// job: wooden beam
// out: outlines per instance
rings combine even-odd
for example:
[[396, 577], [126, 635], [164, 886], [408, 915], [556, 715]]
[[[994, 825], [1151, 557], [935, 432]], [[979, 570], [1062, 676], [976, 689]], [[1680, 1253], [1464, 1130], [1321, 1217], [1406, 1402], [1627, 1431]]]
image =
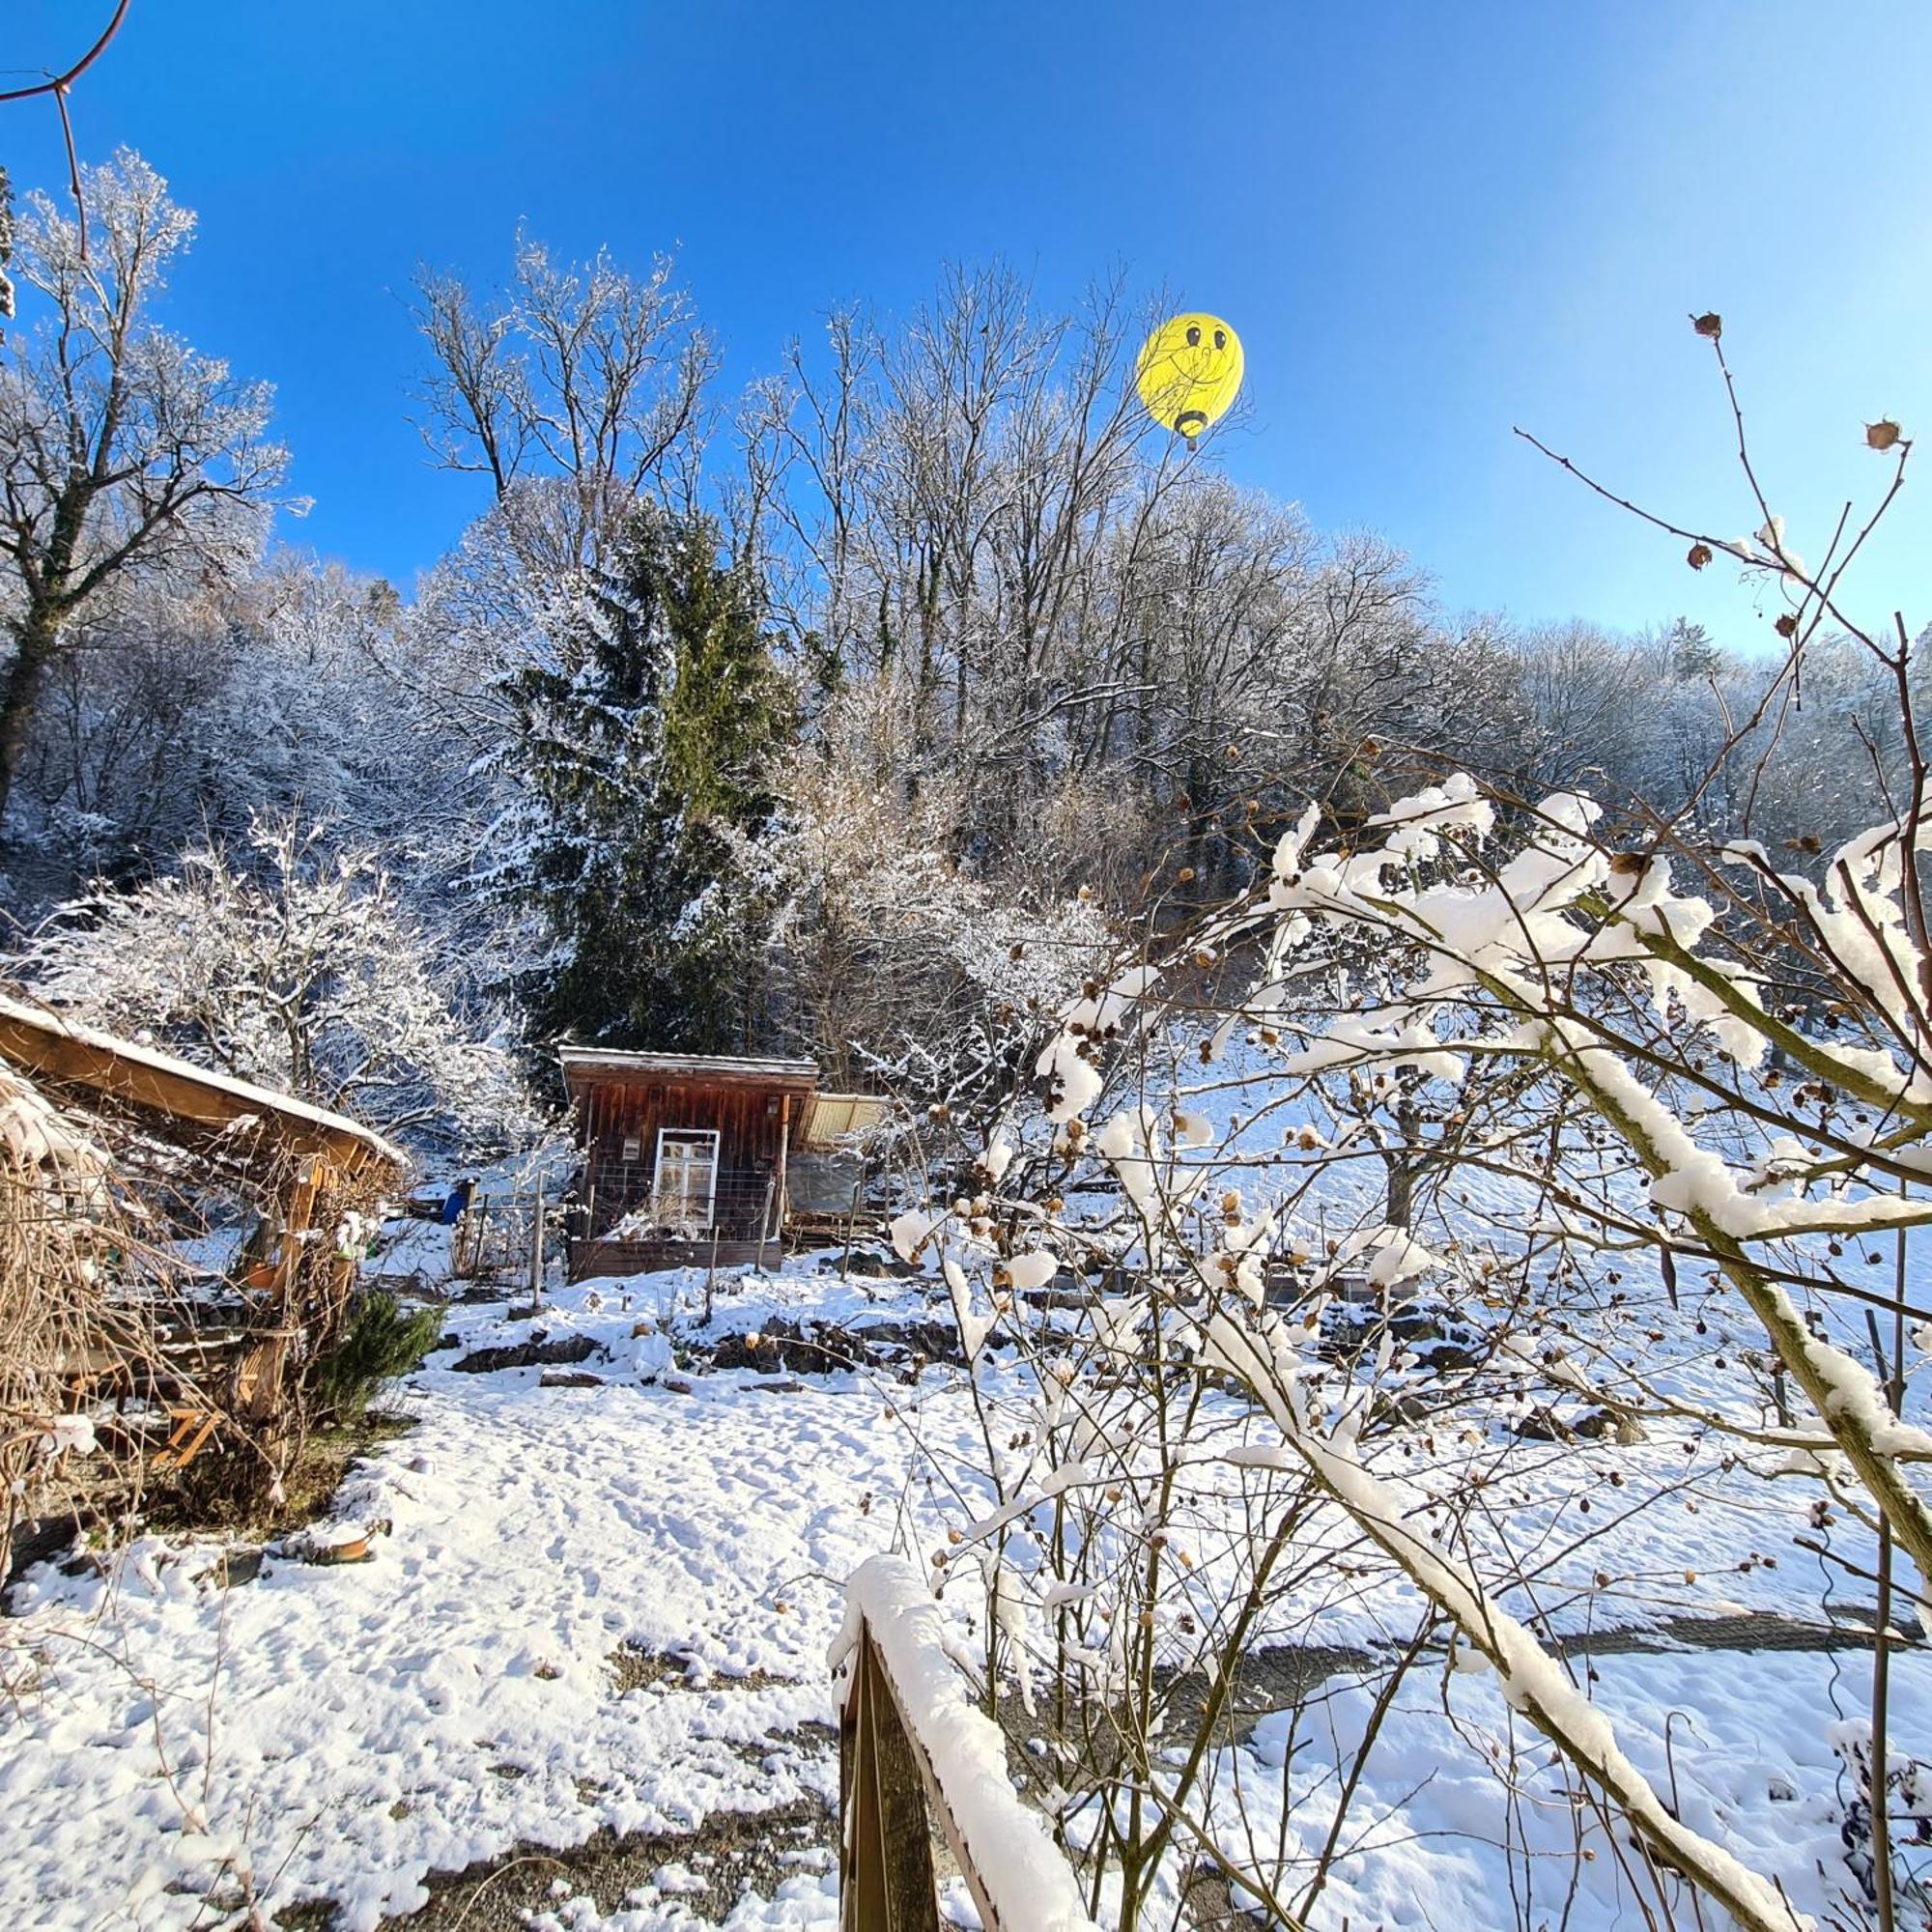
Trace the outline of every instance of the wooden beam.
[[175, 1427], [165, 1447], [155, 1456], [153, 1466], [157, 1469], [185, 1469], [214, 1433], [220, 1417], [214, 1409], [170, 1409], [170, 1418]]
[[45, 1082], [165, 1123], [181, 1123], [210, 1138], [231, 1136], [259, 1159], [258, 1151], [326, 1154], [348, 1174], [389, 1165], [377, 1144], [351, 1128], [277, 1105], [275, 1094], [243, 1093], [217, 1079], [198, 1077], [193, 1069], [170, 1065], [129, 1043], [125, 1053], [105, 1035], [71, 1032], [51, 1016], [42, 1019], [11, 1006], [0, 1007], [0, 1056]]
[[304, 1162], [292, 1183], [284, 1209], [281, 1237], [270, 1291], [284, 1304], [294, 1278], [302, 1239], [311, 1225], [316, 1200], [328, 1173], [326, 1164], [319, 1160]]
[[[935, 1823], [979, 1911], [983, 1932], [1013, 1932], [1000, 1914], [952, 1812], [939, 1776], [914, 1727], [905, 1720], [903, 1705], [883, 1653], [862, 1621], [853, 1666], [853, 1681], [841, 1718], [841, 1798], [842, 1842], [853, 1850], [841, 1853], [841, 1932], [899, 1932], [904, 1925], [923, 1929], [936, 1923], [936, 1901], [929, 1849], [930, 1828]], [[862, 1856], [874, 1862], [888, 1894], [888, 1918], [853, 1919], [844, 1914], [847, 1870], [869, 1910], [877, 1889], [867, 1891], [857, 1862]], [[910, 1847], [904, 1816], [909, 1771], [919, 1803], [921, 1842], [925, 1854], [923, 1881]], [[877, 1794], [868, 1798], [861, 1769], [848, 1776], [843, 1754], [849, 1739], [862, 1766], [870, 1758]], [[920, 1894], [935, 1918], [919, 1917], [914, 1901], [899, 1899], [923, 1885]]]
[[840, 1718], [840, 1932], [937, 1932], [939, 1921], [923, 1768], [904, 1724], [885, 1665], [868, 1630], [861, 1630], [853, 1668], [853, 1680]]
[[780, 1144], [778, 1160], [776, 1215], [781, 1242], [781, 1264], [782, 1264], [782, 1234], [788, 1210], [787, 1188], [787, 1157], [792, 1117], [791, 1094], [785, 1094], [781, 1101]]
[[249, 1350], [237, 1374], [236, 1405], [249, 1421], [262, 1424], [272, 1419], [281, 1406], [284, 1369], [296, 1327], [292, 1318], [291, 1293], [305, 1234], [310, 1226], [318, 1194], [327, 1176], [327, 1163], [317, 1159], [304, 1162], [292, 1182], [284, 1208], [278, 1249], [266, 1292], [271, 1302], [272, 1328]]

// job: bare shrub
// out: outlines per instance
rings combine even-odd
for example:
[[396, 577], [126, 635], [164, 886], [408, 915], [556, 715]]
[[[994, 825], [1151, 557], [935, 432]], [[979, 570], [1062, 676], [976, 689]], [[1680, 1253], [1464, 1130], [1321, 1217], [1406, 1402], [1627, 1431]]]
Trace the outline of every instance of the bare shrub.
[[[1608, 1618], [1694, 1613], [1705, 1540], [1685, 1520], [1715, 1503], [1767, 1528], [1729, 1573], [1776, 1569], [1771, 1526], [1820, 1560], [1819, 1622], [1840, 1581], [1875, 1589], [1868, 1762], [1893, 1764], [1886, 1695], [1893, 1614], [1932, 1580], [1932, 1435], [1907, 1418], [1930, 1329], [1908, 1293], [1904, 1241], [1932, 1217], [1932, 944], [1924, 902], [1932, 770], [1917, 737], [1907, 626], [1860, 628], [1843, 607], [1841, 575], [1864, 538], [1848, 521], [1814, 572], [1766, 506], [1759, 535], [1732, 542], [1663, 526], [1764, 582], [1786, 651], [1676, 811], [1525, 794], [1367, 742], [1342, 789], [1253, 841], [1254, 880], [1208, 915], [1152, 933], [1063, 1010], [1037, 1062], [1044, 1106], [1015, 1098], [989, 1133], [978, 1173], [894, 1224], [900, 1253], [936, 1252], [969, 1360], [982, 1456], [947, 1471], [943, 1538], [923, 1553], [936, 1592], [973, 1608], [989, 1707], [1006, 1712], [1098, 1918], [1123, 1925], [1173, 1921], [1202, 1888], [1302, 1925], [1364, 1833], [1378, 1739], [1406, 1676], [1429, 1670], [1438, 1710], [1494, 1781], [1479, 1834], [1510, 1857], [1517, 1923], [1555, 1922], [1590, 1884], [1647, 1924], [1703, 1924], [1712, 1905], [1752, 1932], [1904, 1923], [1915, 1880], [1869, 1791], [1844, 1872], [1753, 1869], [1733, 1831], [1680, 1802], [1671, 1735], [1611, 1721], [1568, 1636]], [[1885, 815], [1833, 848], [1803, 835], [1779, 850], [1706, 828], [1698, 800], [1723, 772], [1748, 827], [1755, 778], [1733, 754], [1791, 702], [1807, 646], [1830, 625], [1894, 691], [1895, 730], [1868, 746]], [[1339, 1610], [1367, 1648], [1321, 1666], [1347, 1679], [1357, 1716], [1324, 1725], [1320, 1686], [1255, 1684], [1269, 1654], [1315, 1660]], [[1236, 1742], [1244, 1694], [1280, 1717], [1274, 1756]], [[1501, 1724], [1473, 1718], [1462, 1677], [1480, 1679]]]
[[174, 1302], [177, 1285], [115, 1161], [98, 1134], [57, 1108], [24, 1076], [0, 1062], [0, 1485], [4, 1485], [8, 1543], [24, 1521], [58, 1509], [81, 1520], [120, 1508], [140, 1490], [144, 1461], [154, 1445], [145, 1432], [128, 1427], [127, 1401], [142, 1402], [171, 1378], [181, 1397], [192, 1396], [191, 1378], [163, 1365], [156, 1319]]

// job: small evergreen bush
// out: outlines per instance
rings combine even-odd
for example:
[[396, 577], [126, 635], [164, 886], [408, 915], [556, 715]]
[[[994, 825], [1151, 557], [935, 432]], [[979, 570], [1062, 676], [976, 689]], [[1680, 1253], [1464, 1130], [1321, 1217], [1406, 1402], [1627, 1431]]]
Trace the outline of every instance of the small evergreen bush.
[[334, 1350], [318, 1364], [314, 1386], [320, 1402], [341, 1414], [358, 1414], [380, 1386], [412, 1371], [436, 1343], [442, 1327], [440, 1311], [431, 1306], [407, 1313], [392, 1293], [373, 1290], [361, 1297], [349, 1327]]

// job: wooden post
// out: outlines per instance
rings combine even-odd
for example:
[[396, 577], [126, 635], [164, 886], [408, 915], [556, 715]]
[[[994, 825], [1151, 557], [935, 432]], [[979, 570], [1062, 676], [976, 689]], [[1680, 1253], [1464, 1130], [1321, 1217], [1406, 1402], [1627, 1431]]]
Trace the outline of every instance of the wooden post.
[[540, 1313], [543, 1276], [545, 1224], [545, 1200], [543, 1186], [539, 1183], [535, 1192], [532, 1216], [530, 1270], [531, 1314], [533, 1318]]
[[862, 1155], [858, 1179], [855, 1182], [850, 1209], [848, 1213], [846, 1235], [839, 1278], [842, 1286], [847, 1282], [853, 1242], [856, 1235], [856, 1222], [865, 1182], [866, 1161]]
[[840, 1716], [840, 1932], [937, 1932], [939, 1921], [923, 1776], [869, 1630], [861, 1630], [853, 1663], [854, 1679]]
[[290, 1296], [303, 1237], [309, 1226], [322, 1178], [322, 1162], [310, 1159], [298, 1171], [283, 1208], [280, 1243], [268, 1290], [273, 1329], [251, 1348], [237, 1370], [236, 1402], [245, 1418], [256, 1423], [270, 1420], [280, 1405], [282, 1373], [292, 1337]]
[[322, 1163], [311, 1160], [301, 1168], [292, 1188], [285, 1212], [282, 1241], [277, 1263], [274, 1293], [285, 1301], [295, 1273], [300, 1243], [309, 1227], [322, 1179]]
[[939, 1776], [905, 1709], [884, 1654], [863, 1619], [849, 1663], [852, 1675], [840, 1712], [841, 1932], [929, 1932], [938, 1924], [931, 1834], [936, 1827], [978, 1911], [982, 1932], [1015, 1932], [1011, 1922], [1003, 1918], [969, 1847]]
[[464, 1210], [464, 1218], [469, 1219], [473, 1214], [470, 1224], [471, 1247], [467, 1273], [469, 1278], [480, 1278], [486, 1271], [486, 1242], [489, 1212], [489, 1197], [485, 1195], [474, 1195]]
[[775, 1215], [781, 1246], [781, 1265], [783, 1258], [783, 1229], [788, 1210], [787, 1193], [789, 1126], [791, 1115], [791, 1095], [786, 1094], [781, 1097], [781, 1138], [776, 1184]]

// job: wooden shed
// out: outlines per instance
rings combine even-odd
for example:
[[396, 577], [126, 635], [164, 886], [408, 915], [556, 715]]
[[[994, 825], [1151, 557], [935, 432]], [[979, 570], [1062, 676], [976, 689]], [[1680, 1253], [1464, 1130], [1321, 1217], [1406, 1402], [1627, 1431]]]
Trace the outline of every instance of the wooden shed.
[[[358, 1271], [355, 1260], [314, 1238], [350, 1208], [365, 1210], [404, 1177], [410, 1163], [402, 1151], [357, 1122], [278, 1092], [186, 1063], [150, 1046], [93, 1029], [49, 1009], [0, 995], [0, 1057], [60, 1104], [130, 1126], [142, 1136], [193, 1154], [198, 1175], [255, 1206], [260, 1219], [238, 1264], [244, 1314], [236, 1362], [224, 1387], [199, 1386], [193, 1404], [170, 1409], [177, 1426], [164, 1459], [185, 1464], [229, 1414], [242, 1418], [258, 1436], [280, 1422], [306, 1362], [341, 1330]], [[97, 1378], [126, 1364], [126, 1339], [87, 1341], [74, 1350], [75, 1373]]]
[[0, 1057], [22, 1069], [59, 1098], [103, 1109], [204, 1156], [213, 1167], [243, 1174], [265, 1173], [277, 1162], [323, 1159], [341, 1173], [391, 1187], [407, 1172], [408, 1156], [383, 1137], [353, 1120], [278, 1092], [193, 1065], [147, 1045], [90, 1028], [55, 1010], [0, 995]]
[[584, 1213], [570, 1254], [573, 1279], [599, 1273], [630, 1273], [696, 1259], [740, 1262], [755, 1259], [782, 1233], [788, 1161], [804, 1140], [819, 1075], [813, 1062], [800, 1059], [677, 1055], [570, 1047], [561, 1051], [563, 1078], [577, 1112], [583, 1165], [580, 1190]]

